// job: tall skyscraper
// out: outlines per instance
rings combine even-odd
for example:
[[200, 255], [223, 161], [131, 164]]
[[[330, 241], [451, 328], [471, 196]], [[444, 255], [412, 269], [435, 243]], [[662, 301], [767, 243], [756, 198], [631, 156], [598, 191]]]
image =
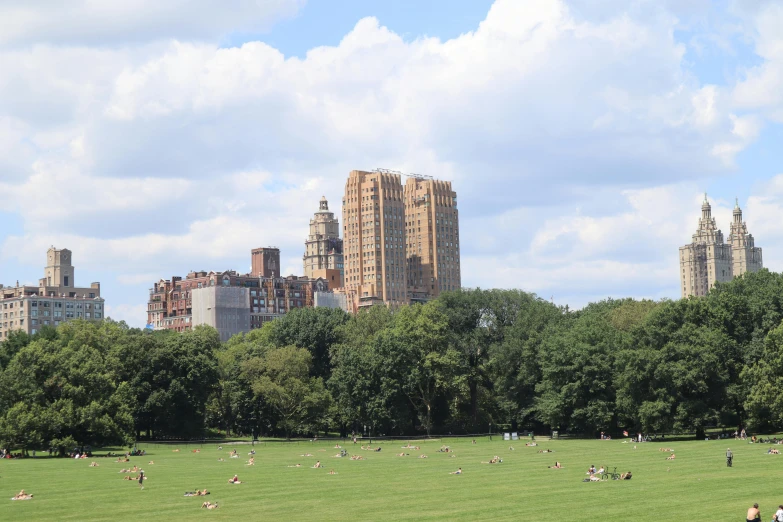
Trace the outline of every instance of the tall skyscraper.
[[329, 211], [327, 198], [321, 197], [319, 209], [310, 221], [309, 235], [305, 245], [305, 253], [303, 257], [304, 273], [306, 277], [314, 279], [321, 278], [328, 280], [331, 288], [342, 287], [344, 265], [343, 246], [343, 241], [340, 237], [339, 220], [335, 218], [334, 213]]
[[748, 233], [746, 224], [742, 219], [742, 213], [737, 200], [733, 213], [733, 220], [730, 230], [729, 241], [732, 251], [732, 272], [734, 277], [739, 276], [747, 272], [754, 272], [759, 270], [763, 267], [762, 258], [762, 248], [756, 247], [752, 234]]
[[345, 288], [356, 296], [359, 307], [382, 303], [397, 305], [407, 303], [405, 248], [405, 213], [403, 191], [400, 174], [379, 169], [372, 172], [354, 170], [350, 172], [345, 188], [343, 205]]
[[734, 210], [729, 243], [725, 243], [721, 230], [717, 228], [716, 221], [711, 215], [711, 207], [705, 194], [699, 226], [690, 244], [679, 247], [680, 261], [681, 297], [706, 295], [715, 283], [729, 281], [734, 277], [750, 271], [758, 271], [762, 266], [761, 248], [755, 247], [753, 236], [748, 233], [746, 225], [742, 220], [742, 213], [737, 203]]
[[408, 293], [411, 301], [424, 301], [438, 296], [442, 291], [455, 290], [461, 287], [460, 257], [459, 248], [459, 225], [456, 194], [452, 189], [451, 182], [436, 180], [429, 177], [412, 175], [407, 180], [404, 188], [406, 233], [407, 277]]

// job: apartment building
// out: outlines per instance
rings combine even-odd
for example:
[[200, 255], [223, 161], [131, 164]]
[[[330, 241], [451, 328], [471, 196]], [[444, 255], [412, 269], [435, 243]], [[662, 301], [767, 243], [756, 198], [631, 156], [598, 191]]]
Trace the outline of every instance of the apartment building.
[[436, 297], [443, 291], [455, 290], [461, 288], [460, 254], [459, 245], [459, 219], [457, 207], [457, 194], [452, 189], [451, 182], [438, 180], [424, 176], [410, 175], [407, 180], [404, 188], [406, 264], [408, 294], [411, 302], [423, 302]]
[[[177, 276], [154, 283], [149, 293], [147, 325], [156, 330], [173, 330], [181, 332], [190, 329], [197, 324], [206, 324], [217, 328], [223, 337], [257, 328], [293, 309], [314, 306], [314, 293], [329, 291], [329, 283], [326, 279], [291, 276], [270, 275], [279, 268], [279, 249], [255, 249], [251, 253], [254, 274], [241, 274], [232, 270], [221, 272], [191, 272], [184, 277]], [[269, 269], [269, 276], [255, 274]], [[237, 311], [245, 306], [248, 313]], [[275, 268], [269, 268], [271, 260]], [[266, 268], [255, 265], [256, 261]], [[257, 253], [262, 250], [268, 255]]]
[[328, 280], [332, 288], [342, 287], [344, 266], [343, 241], [340, 237], [339, 221], [329, 209], [327, 199], [322, 197], [319, 204], [319, 208], [310, 221], [309, 235], [305, 243], [305, 252], [303, 258], [304, 275], [312, 279], [322, 278]]
[[0, 285], [0, 311], [2, 315], [0, 323], [0, 340], [4, 340], [13, 330], [20, 330], [32, 335], [38, 332], [42, 326], [58, 326], [66, 321], [76, 319], [103, 320], [105, 312], [105, 303], [100, 294], [100, 283], [94, 282], [88, 287], [75, 287], [75, 268], [73, 263], [71, 250], [52, 247], [47, 252], [46, 264], [43, 278], [39, 279], [38, 285], [20, 285], [17, 280], [16, 286], [11, 287]]
[[724, 237], [711, 213], [711, 206], [705, 194], [697, 230], [692, 237], [692, 243], [679, 247], [681, 288], [681, 297], [705, 296], [716, 282], [725, 282], [744, 273], [758, 271], [763, 267], [761, 248], [755, 246], [755, 241], [752, 235], [748, 233], [747, 225], [742, 219], [742, 212], [737, 201], [733, 213], [733, 221], [730, 226], [729, 242], [724, 242]]
[[395, 306], [408, 303], [405, 251], [405, 213], [403, 189], [399, 173], [379, 169], [372, 172], [356, 170], [350, 172], [345, 188], [343, 209], [344, 288], [357, 297], [359, 307], [382, 303]]

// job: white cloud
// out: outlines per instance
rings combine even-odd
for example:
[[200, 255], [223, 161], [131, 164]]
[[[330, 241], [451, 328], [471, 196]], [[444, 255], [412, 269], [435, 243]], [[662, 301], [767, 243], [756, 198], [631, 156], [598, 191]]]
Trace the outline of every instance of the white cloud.
[[0, 4], [0, 45], [21, 45], [37, 42], [73, 43], [102, 45], [173, 37], [201, 39], [219, 38], [227, 32], [264, 30], [280, 18], [295, 15], [305, 0], [165, 0], [113, 0], [109, 2], [90, 0], [73, 0], [66, 2], [48, 0], [32, 2], [6, 0]]
[[737, 85], [734, 91], [735, 104], [746, 109], [763, 109], [766, 116], [779, 123], [783, 122], [783, 31], [783, 3], [772, 1], [757, 2], [755, 7], [745, 6], [750, 22], [750, 35], [754, 42], [756, 54], [763, 59], [762, 63], [747, 70], [745, 79]]
[[[288, 271], [298, 271], [309, 219], [322, 193], [327, 195], [338, 215], [345, 178], [351, 168], [390, 167], [453, 180], [460, 202], [465, 284], [546, 289], [584, 297], [597, 289], [619, 296], [632, 290], [657, 296], [668, 285], [676, 291], [676, 247], [689, 239], [700, 202], [695, 182], [731, 171], [735, 157], [759, 136], [763, 119], [747, 112], [742, 89], [701, 83], [685, 62], [686, 46], [676, 39], [678, 3], [608, 1], [597, 16], [585, 15], [589, 2], [497, 0], [481, 25], [455, 39], [404, 38], [371, 17], [360, 20], [338, 45], [313, 48], [302, 58], [291, 58], [261, 41], [223, 49], [216, 42], [226, 32], [256, 29], [296, 10], [301, 1], [240, 2], [235, 10], [205, 0], [175, 24], [168, 15], [181, 4], [125, 0], [87, 12], [88, 1], [46, 11], [2, 5], [0, 18], [0, 82], [0, 170], [0, 189], [10, 210], [20, 216], [24, 227], [4, 240], [2, 258], [36, 263], [50, 243], [70, 247], [80, 261], [80, 271], [111, 270], [123, 292], [128, 314], [147, 296], [142, 282], [198, 269], [248, 269], [250, 247], [279, 245]], [[758, 44], [766, 60], [777, 60], [769, 29]], [[32, 45], [33, 35], [43, 33], [48, 37]], [[96, 30], [102, 16], [112, 19]], [[144, 21], [137, 15], [147, 5]]]

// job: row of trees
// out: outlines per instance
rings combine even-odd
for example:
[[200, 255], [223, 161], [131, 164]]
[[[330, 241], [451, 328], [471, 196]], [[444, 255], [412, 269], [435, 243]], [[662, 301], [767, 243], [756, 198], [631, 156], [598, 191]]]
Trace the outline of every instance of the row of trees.
[[600, 431], [699, 432], [710, 426], [747, 426], [758, 431], [783, 427], [783, 324], [783, 276], [763, 270], [717, 286], [707, 297], [672, 301], [606, 300], [572, 312], [524, 292], [503, 290], [466, 290], [447, 293], [430, 303], [391, 310], [377, 306], [354, 316], [332, 309], [299, 309], [254, 331], [221, 343], [216, 331], [204, 326], [185, 333], [141, 331], [116, 322], [71, 322], [31, 337], [16, 332], [0, 345], [0, 444], [26, 449], [127, 443], [137, 438], [199, 437], [214, 429], [230, 435], [281, 436], [308, 435], [329, 430], [343, 433], [369, 431], [374, 434], [461, 433], [484, 431], [490, 423], [514, 428], [594, 434]]

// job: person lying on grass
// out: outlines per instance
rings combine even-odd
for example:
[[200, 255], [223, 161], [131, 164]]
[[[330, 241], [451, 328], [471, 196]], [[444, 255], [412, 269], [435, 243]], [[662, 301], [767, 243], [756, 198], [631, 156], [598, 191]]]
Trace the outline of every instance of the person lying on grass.
[[228, 483], [233, 484], [241, 484], [241, 481], [239, 481], [238, 476], [239, 475], [234, 475], [234, 477], [230, 479], [229, 479]]
[[428, 458], [428, 456], [424, 454], [422, 454], [417, 458], [424, 459]]
[[780, 451], [776, 449], [772, 448], [770, 448], [767, 453], [770, 454], [780, 454]]
[[89, 467], [97, 467], [100, 465], [96, 462], [94, 461], [90, 463]]
[[537, 446], [537, 443], [533, 442], [529, 442], [524, 445], [527, 447], [533, 447]]
[[212, 509], [218, 509], [218, 503], [211, 503], [207, 501], [208, 502], [204, 502], [201, 506], [201, 508]]
[[399, 457], [403, 457], [407, 455], [410, 455], [408, 454], [407, 454], [403, 452], [397, 455]]
[[457, 475], [462, 474], [462, 470], [460, 466], [457, 471], [451, 472], [448, 474], [453, 474]]
[[195, 489], [197, 490], [194, 492], [187, 492], [183, 495], [186, 497], [199, 496], [206, 496], [210, 494], [210, 492], [208, 492], [206, 488], [202, 491], [202, 490]]
[[350, 458], [350, 460], [365, 460], [365, 458], [363, 456], [359, 455], [352, 455]]
[[480, 462], [483, 464], [493, 464], [500, 463], [503, 461], [497, 456], [493, 456], [495, 457], [489, 460], [491, 461], [485, 462]]
[[670, 456], [667, 457], [666, 460], [675, 460], [675, 453], [671, 453]]
[[632, 477], [632, 472], [630, 471], [621, 474], [620, 477], [621, 480], [630, 480]]
[[28, 500], [33, 498], [33, 494], [28, 494], [22, 489], [18, 494], [13, 497], [12, 496], [12, 500]]
[[287, 466], [290, 468], [297, 468], [301, 467], [301, 464], [297, 464], [292, 466]]
[[311, 457], [315, 455], [309, 453], [305, 453], [307, 454], [303, 454], [299, 456], [306, 457]]
[[328, 474], [332, 475], [336, 475], [338, 473], [336, 472], [332, 469]]
[[539, 450], [538, 453], [551, 453], [554, 451], [549, 449], [545, 449], [543, 450]]
[[550, 466], [547, 468], [552, 469], [562, 469], [562, 466], [560, 462], [558, 461], [557, 460], [554, 466]]
[[601, 480], [599, 476], [592, 474], [594, 475], [591, 475], [587, 478], [583, 479], [583, 482], [598, 482]]

